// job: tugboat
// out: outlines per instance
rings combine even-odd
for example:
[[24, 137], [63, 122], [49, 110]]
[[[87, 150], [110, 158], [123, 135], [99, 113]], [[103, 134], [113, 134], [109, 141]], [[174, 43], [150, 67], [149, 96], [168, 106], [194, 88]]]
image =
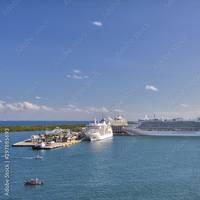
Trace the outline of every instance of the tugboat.
[[27, 186], [32, 186], [43, 185], [43, 181], [42, 181], [37, 178], [36, 179], [32, 179], [30, 180], [24, 181], [24, 185]]

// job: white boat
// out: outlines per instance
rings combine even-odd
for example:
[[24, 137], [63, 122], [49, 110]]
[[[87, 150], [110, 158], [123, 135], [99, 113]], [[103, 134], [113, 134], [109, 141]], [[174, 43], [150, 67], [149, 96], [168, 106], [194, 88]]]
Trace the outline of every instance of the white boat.
[[97, 122], [95, 119], [94, 123], [91, 123], [86, 127], [85, 134], [91, 141], [100, 140], [111, 138], [113, 137], [113, 132], [111, 127], [110, 122], [106, 122], [105, 120], [101, 120], [101, 122]]
[[32, 148], [35, 149], [42, 149], [46, 147], [46, 145], [43, 141], [42, 143], [39, 143], [33, 146]]

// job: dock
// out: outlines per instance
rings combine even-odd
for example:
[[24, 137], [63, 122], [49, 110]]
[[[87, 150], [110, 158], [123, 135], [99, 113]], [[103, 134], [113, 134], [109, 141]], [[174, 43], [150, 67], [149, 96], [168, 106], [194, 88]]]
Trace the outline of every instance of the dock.
[[15, 147], [31, 147], [37, 144], [36, 142], [32, 142], [28, 140], [24, 140], [26, 141], [21, 141], [16, 143], [11, 146]]
[[[48, 150], [57, 148], [66, 147], [77, 144], [81, 142], [80, 140], [70, 140], [72, 141], [62, 142], [57, 142], [52, 144], [48, 144], [44, 147], [39, 148], [41, 149]], [[16, 143], [11, 146], [16, 147], [32, 147], [36, 145], [37, 143], [38, 142], [33, 142], [28, 140], [24, 140], [26, 141], [23, 141]]]

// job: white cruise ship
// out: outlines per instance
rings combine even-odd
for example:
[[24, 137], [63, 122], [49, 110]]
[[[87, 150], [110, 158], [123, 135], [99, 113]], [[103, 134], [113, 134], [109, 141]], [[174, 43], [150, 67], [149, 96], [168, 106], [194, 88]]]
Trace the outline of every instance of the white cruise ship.
[[111, 127], [110, 122], [106, 122], [104, 119], [99, 122], [98, 123], [95, 119], [94, 123], [90, 123], [87, 127], [85, 131], [85, 135], [92, 141], [99, 140], [107, 139], [108, 138], [112, 138], [113, 136], [113, 132]]

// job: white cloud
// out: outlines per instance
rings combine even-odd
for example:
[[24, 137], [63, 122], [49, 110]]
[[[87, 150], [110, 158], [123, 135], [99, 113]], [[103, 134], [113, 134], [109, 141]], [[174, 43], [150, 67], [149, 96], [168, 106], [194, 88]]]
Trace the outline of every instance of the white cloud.
[[81, 71], [77, 69], [73, 70], [74, 73], [81, 73]]
[[14, 103], [10, 104], [12, 103], [8, 103], [4, 105], [4, 110], [9, 111], [23, 111], [23, 103]]
[[114, 109], [114, 112], [121, 113], [125, 112], [123, 111], [125, 110], [118, 109]]
[[87, 108], [87, 111], [90, 112], [102, 113], [103, 111], [103, 113], [107, 113], [110, 111], [105, 107], [91, 107]]
[[54, 111], [54, 108], [49, 107], [44, 105], [41, 105], [40, 108], [45, 111]]
[[3, 111], [4, 109], [4, 104], [5, 102], [0, 100], [0, 111]]
[[28, 102], [22, 102], [24, 103], [20, 103], [24, 110], [30, 110], [37, 111], [41, 109], [42, 108], [38, 105]]
[[180, 104], [180, 106], [186, 108], [190, 106], [187, 104]]
[[16, 112], [21, 111], [19, 112], [28, 111], [53, 111], [54, 109], [50, 107], [44, 105], [40, 105], [34, 104], [30, 102], [25, 101], [23, 102], [19, 102], [9, 103], [2, 101], [0, 101], [0, 111], [9, 111]]
[[61, 111], [70, 111], [75, 112], [90, 113], [103, 113], [101, 112], [105, 113], [108, 113], [109, 111], [106, 107], [102, 106], [104, 107], [81, 107], [71, 104], [66, 105], [65, 107], [61, 108]]
[[10, 99], [9, 100], [13, 98], [10, 96], [6, 96], [6, 99]]
[[69, 104], [64, 107], [60, 109], [62, 110], [60, 111], [69, 111], [78, 112], [82, 112], [83, 110], [77, 106], [72, 104]]
[[23, 102], [18, 102], [8, 103], [4, 101], [0, 101], [0, 112], [4, 111], [13, 112], [20, 112], [31, 111], [35, 112], [44, 111], [55, 111], [59, 113], [60, 112], [69, 112], [67, 111], [75, 112], [88, 113], [86, 114], [93, 113], [108, 113], [109, 111], [110, 110], [103, 106], [101, 107], [83, 107], [72, 104], [69, 104], [63, 107], [59, 107], [55, 108], [44, 105], [35, 104], [30, 102], [25, 101]]
[[101, 26], [103, 25], [101, 21], [94, 21], [92, 22], [94, 26], [102, 27]]
[[72, 74], [68, 74], [67, 77], [67, 78], [71, 79], [80, 80], [89, 78], [89, 76], [88, 75], [84, 75], [80, 70], [76, 69], [74, 69]]
[[35, 96], [35, 99], [38, 100], [48, 100], [48, 98], [43, 97], [39, 96]]
[[122, 110], [117, 108], [113, 110], [108, 108], [104, 106], [81, 106], [73, 104], [68, 104], [64, 106], [52, 107], [50, 107], [46, 105], [40, 104], [36, 104], [28, 101], [14, 102], [9, 103], [11, 102], [0, 101], [0, 117], [2, 114], [2, 117], [6, 111], [8, 117], [13, 119], [13, 117], [17, 117], [17, 119], [31, 119], [29, 118], [34, 119], [40, 118], [47, 119], [58, 119], [62, 118], [63, 119], [67, 116], [72, 119], [90, 119], [94, 117], [94, 116], [98, 116], [102, 113], [104, 113], [108, 116], [119, 113], [119, 112], [123, 112]]
[[35, 99], [39, 100], [43, 98], [39, 96], [35, 96]]
[[80, 79], [78, 80], [83, 79], [83, 77], [79, 75], [74, 74], [72, 77], [74, 78], [72, 79]]
[[155, 91], [153, 92], [158, 92], [159, 91], [158, 88], [154, 87], [156, 86], [150, 85], [146, 85], [145, 88], [146, 90]]

